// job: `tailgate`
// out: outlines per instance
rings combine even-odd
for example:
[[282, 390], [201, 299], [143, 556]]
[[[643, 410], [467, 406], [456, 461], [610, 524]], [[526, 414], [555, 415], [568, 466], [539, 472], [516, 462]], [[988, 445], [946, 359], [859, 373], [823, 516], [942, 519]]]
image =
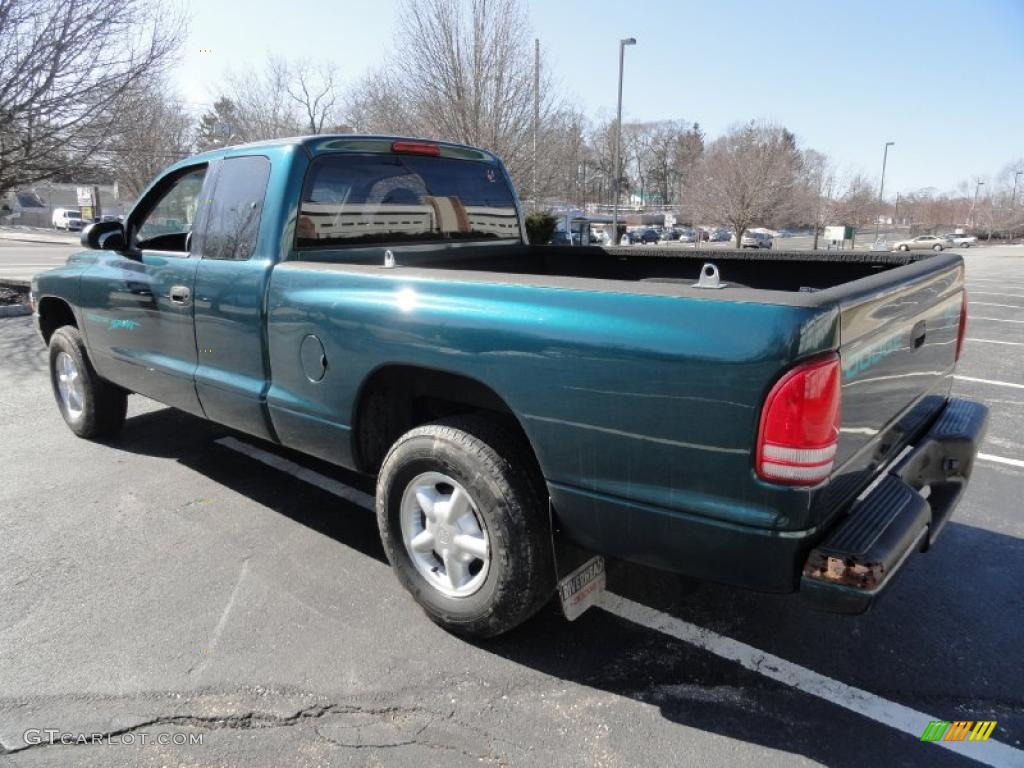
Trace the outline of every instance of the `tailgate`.
[[963, 260], [956, 254], [941, 254], [849, 284], [855, 291], [840, 298], [840, 354], [842, 366], [842, 419], [834, 480], [852, 490], [881, 463], [895, 455], [943, 407], [950, 390], [955, 362], [963, 286]]

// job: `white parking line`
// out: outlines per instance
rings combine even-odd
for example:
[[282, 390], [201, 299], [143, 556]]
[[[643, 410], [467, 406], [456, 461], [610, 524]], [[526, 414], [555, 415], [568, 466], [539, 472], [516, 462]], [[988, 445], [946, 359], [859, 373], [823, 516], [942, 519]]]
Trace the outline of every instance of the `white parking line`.
[[[1024, 294], [1014, 294], [994, 292], [984, 291], [972, 291], [971, 296], [983, 295], [988, 296], [999, 296], [1011, 298], [1017, 298], [1024, 299]], [[969, 303], [974, 304], [973, 300]]]
[[979, 452], [976, 457], [981, 460], [1002, 464], [1015, 467], [1024, 468], [1024, 461]]
[[1008, 305], [997, 303], [978, 301], [970, 301], [971, 306], [985, 306], [1005, 308], [1024, 309], [1024, 306], [1020, 305]]
[[[613, 615], [686, 642], [721, 658], [738, 663], [747, 669], [919, 739], [930, 722], [941, 719], [848, 685], [736, 640], [606, 591], [597, 605]], [[217, 439], [217, 443], [323, 489], [368, 510], [374, 510], [374, 497], [281, 457], [231, 437]], [[982, 742], [928, 742], [996, 768], [1024, 768], [1024, 752], [997, 741]]]
[[1020, 389], [1024, 389], [1024, 385], [1016, 383], [965, 376], [956, 374], [953, 379], [997, 386]]
[[970, 337], [966, 337], [966, 341], [995, 344], [1018, 346], [1024, 346], [1024, 342], [1014, 342]]
[[1009, 323], [1020, 324], [1024, 324], [1024, 320], [1001, 319], [997, 318], [982, 317], [974, 316], [969, 317], [969, 322], [982, 321], [987, 321]]
[[[913, 709], [843, 683], [736, 640], [611, 593], [605, 593], [597, 604], [615, 615], [704, 649], [722, 658], [736, 662], [747, 669], [866, 717], [919, 739], [930, 722], [943, 719]], [[989, 740], [984, 742], [928, 742], [991, 766], [1024, 766], [1024, 752], [1003, 743]]]
[[281, 457], [231, 437], [217, 439], [215, 442], [295, 477], [369, 510], [374, 511], [374, 497]]

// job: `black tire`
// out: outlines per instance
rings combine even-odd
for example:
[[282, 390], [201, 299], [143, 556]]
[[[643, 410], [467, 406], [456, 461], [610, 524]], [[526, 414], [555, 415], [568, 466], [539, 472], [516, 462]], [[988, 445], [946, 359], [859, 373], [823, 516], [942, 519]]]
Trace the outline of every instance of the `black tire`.
[[941, 252], [943, 250], [943, 246], [939, 244], [937, 244], [933, 246], [933, 250], [937, 252]]
[[[553, 596], [556, 582], [545, 490], [529, 450], [517, 437], [488, 419], [465, 415], [418, 427], [399, 437], [384, 460], [377, 482], [376, 509], [383, 547], [398, 579], [432, 620], [451, 632], [466, 636], [491, 637], [509, 631], [535, 614]], [[472, 497], [490, 540], [490, 561], [485, 579], [474, 593], [461, 597], [448, 596], [428, 582], [415, 566], [402, 538], [401, 507], [403, 493], [411, 481], [423, 472], [442, 472], [460, 483]]]
[[[122, 428], [125, 419], [127, 406], [127, 392], [99, 377], [88, 358], [79, 330], [72, 326], [63, 326], [52, 334], [49, 344], [49, 364], [52, 389], [62, 416], [69, 427], [79, 438], [94, 439], [113, 436]], [[57, 359], [62, 352], [70, 356], [74, 363], [81, 381], [82, 406], [79, 414], [72, 414], [61, 396], [58, 384]]]
[[900, 251], [907, 252], [909, 251], [909, 246], [905, 245], [898, 246]]

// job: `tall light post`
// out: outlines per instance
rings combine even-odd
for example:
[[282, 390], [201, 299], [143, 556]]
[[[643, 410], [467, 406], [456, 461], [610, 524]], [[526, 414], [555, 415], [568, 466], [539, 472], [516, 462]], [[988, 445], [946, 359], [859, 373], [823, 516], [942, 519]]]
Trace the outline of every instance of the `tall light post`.
[[883, 161], [879, 197], [879, 212], [876, 216], [875, 240], [877, 243], [879, 236], [879, 221], [882, 203], [883, 203], [885, 177], [887, 161], [888, 148], [896, 143], [891, 141], [884, 144]]
[[972, 205], [970, 218], [971, 222], [971, 226], [976, 228], [976, 210], [980, 187], [984, 185], [985, 181], [978, 180], [976, 184], [976, 189]]
[[1011, 241], [1012, 241], [1016, 228], [1015, 223], [1013, 218], [1016, 201], [1017, 181], [1020, 176], [1024, 174], [1024, 170], [1017, 170], [1014, 176], [1013, 189], [1010, 204], [1011, 229], [1010, 236]]
[[618, 224], [618, 213], [620, 170], [621, 134], [622, 102], [623, 73], [624, 61], [624, 47], [637, 44], [635, 38], [620, 39], [617, 108], [616, 130], [614, 151], [612, 188], [613, 198], [612, 245], [619, 245]]

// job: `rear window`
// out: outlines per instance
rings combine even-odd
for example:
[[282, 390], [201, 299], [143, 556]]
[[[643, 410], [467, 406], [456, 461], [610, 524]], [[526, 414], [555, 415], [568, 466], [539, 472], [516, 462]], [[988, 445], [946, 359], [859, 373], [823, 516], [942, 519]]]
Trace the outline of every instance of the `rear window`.
[[435, 157], [406, 155], [345, 155], [324, 156], [314, 163], [304, 185], [297, 226], [297, 247], [320, 247], [448, 240], [518, 240], [520, 233], [512, 191], [498, 168], [486, 163]]

